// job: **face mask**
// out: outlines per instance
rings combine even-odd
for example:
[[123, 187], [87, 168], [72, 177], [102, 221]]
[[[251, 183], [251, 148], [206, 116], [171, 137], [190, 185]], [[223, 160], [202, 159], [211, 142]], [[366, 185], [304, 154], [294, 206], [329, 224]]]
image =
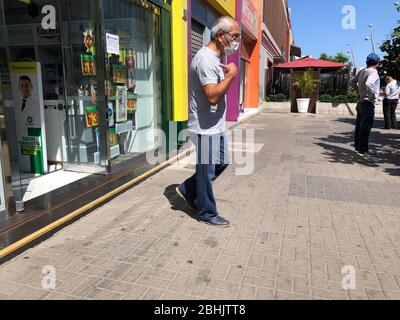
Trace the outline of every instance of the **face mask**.
[[225, 52], [225, 56], [228, 56], [233, 54], [239, 49], [240, 43], [237, 41], [232, 41], [230, 47], [225, 47], [224, 50]]

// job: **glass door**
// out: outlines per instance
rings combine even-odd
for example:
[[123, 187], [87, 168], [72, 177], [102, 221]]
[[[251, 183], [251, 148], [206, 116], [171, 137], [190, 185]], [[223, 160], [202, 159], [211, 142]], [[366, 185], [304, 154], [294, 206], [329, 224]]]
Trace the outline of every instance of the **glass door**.
[[153, 151], [161, 146], [162, 142], [156, 131], [161, 129], [162, 124], [161, 117], [161, 58], [160, 9], [154, 5], [140, 5], [127, 0], [103, 0], [104, 10], [104, 24], [106, 43], [106, 73], [108, 118], [108, 137], [110, 149], [110, 155], [113, 165], [118, 165], [123, 162], [148, 152]]
[[104, 90], [104, 85], [100, 89], [101, 81], [97, 79], [104, 79], [104, 72], [102, 60], [103, 54], [102, 50], [97, 31], [102, 19], [100, 15], [100, 1], [89, 1], [73, 0], [59, 1], [62, 51], [64, 64], [65, 98], [67, 102], [66, 115], [66, 127], [67, 155], [68, 163], [64, 165], [67, 170], [94, 173], [103, 172], [108, 164], [108, 148], [106, 140], [106, 128], [104, 107], [105, 103]]

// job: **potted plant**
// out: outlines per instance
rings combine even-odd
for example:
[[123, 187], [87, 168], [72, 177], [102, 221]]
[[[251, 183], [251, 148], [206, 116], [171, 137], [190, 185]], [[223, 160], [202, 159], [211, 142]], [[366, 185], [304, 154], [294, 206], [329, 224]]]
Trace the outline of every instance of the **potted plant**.
[[293, 75], [293, 86], [299, 89], [301, 94], [301, 98], [298, 98], [297, 101], [298, 113], [307, 113], [310, 101], [309, 95], [315, 90], [320, 81], [313, 78], [313, 74], [311, 68], [309, 70], [300, 75]]

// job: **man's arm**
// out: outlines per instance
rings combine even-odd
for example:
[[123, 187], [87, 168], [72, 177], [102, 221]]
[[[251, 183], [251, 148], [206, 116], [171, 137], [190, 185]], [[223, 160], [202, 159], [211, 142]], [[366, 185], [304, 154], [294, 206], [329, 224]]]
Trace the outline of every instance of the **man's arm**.
[[355, 76], [351, 78], [350, 82], [351, 88], [357, 91], [358, 93], [358, 84], [360, 72], [355, 75]]
[[235, 64], [231, 63], [232, 64], [226, 65], [221, 64], [220, 66], [224, 69], [225, 73], [225, 79], [218, 84], [208, 84], [203, 87], [205, 94], [210, 105], [214, 105], [218, 104], [220, 100], [222, 100], [228, 91], [232, 83], [238, 72], [237, 68]]
[[378, 73], [379, 72], [374, 73], [370, 74], [366, 82], [367, 93], [370, 101], [376, 101], [379, 97], [380, 79]]
[[390, 91], [391, 91], [390, 85], [387, 85], [384, 93], [384, 97], [386, 98], [390, 95]]

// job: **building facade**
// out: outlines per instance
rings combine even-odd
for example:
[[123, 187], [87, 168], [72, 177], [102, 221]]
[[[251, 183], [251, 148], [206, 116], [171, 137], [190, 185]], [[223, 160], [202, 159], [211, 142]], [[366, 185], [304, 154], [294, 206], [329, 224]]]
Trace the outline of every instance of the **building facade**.
[[[259, 107], [259, 102], [257, 93], [259, 90], [259, 79], [260, 61], [262, 0], [188, 0], [188, 19], [189, 25], [188, 40], [188, 69], [192, 59], [199, 49], [210, 41], [211, 29], [216, 20], [222, 15], [229, 16], [235, 19], [241, 27], [242, 33], [240, 51], [228, 57], [222, 62], [231, 63], [235, 63], [238, 67], [240, 74], [234, 81], [227, 95], [227, 121], [238, 121], [240, 112], [246, 109], [255, 109]], [[179, 114], [186, 115], [187, 107], [182, 104], [182, 110]], [[180, 117], [179, 120], [185, 120], [185, 117]]]
[[301, 56], [301, 49], [294, 44], [294, 38], [292, 28], [291, 15], [291, 11], [288, 5], [288, 0], [263, 0], [263, 13], [262, 36], [261, 58], [260, 83], [262, 84], [262, 88], [260, 91], [260, 100], [264, 100], [266, 96], [273, 93], [274, 82], [283, 82], [288, 80], [286, 79], [275, 79], [273, 67], [277, 64], [287, 62], [295, 59]]
[[242, 35], [241, 51], [240, 74], [240, 99], [239, 103], [242, 110], [250, 109], [251, 110], [258, 110], [260, 104], [259, 101], [259, 90], [260, 84], [259, 80], [260, 72], [260, 59], [261, 39], [262, 5], [262, 0], [243, 0], [242, 3], [241, 17]]
[[[143, 161], [146, 153], [165, 147], [165, 139], [160, 138], [160, 129], [168, 134], [168, 124], [174, 117], [172, 94], [173, 86], [171, 29], [181, 27], [176, 23], [172, 23], [173, 8], [170, 0], [62, 0], [0, 0], [0, 76], [1, 92], [2, 144], [8, 147], [1, 150], [9, 154], [2, 165], [0, 220], [16, 211], [23, 211], [25, 203], [32, 198], [32, 185], [42, 183], [47, 175], [56, 171], [65, 173], [45, 182], [42, 194], [67, 185], [71, 182], [93, 174], [106, 175], [131, 162]], [[8, 191], [12, 185], [12, 192]]]
[[[240, 73], [227, 94], [227, 121], [238, 121], [240, 111], [259, 108], [260, 74], [260, 51], [262, 40], [263, 0], [184, 0], [180, 1], [162, 0], [0, 0], [0, 145], [0, 222], [16, 212], [22, 212], [32, 199], [70, 186], [74, 182], [98, 175], [106, 176], [125, 169], [131, 171], [146, 162], [146, 154], [160, 150], [175, 151], [182, 141], [171, 135], [170, 128], [184, 129], [188, 118], [189, 69], [192, 58], [200, 48], [210, 42], [211, 27], [220, 16], [230, 16], [242, 26], [241, 49], [221, 62], [237, 64]], [[40, 209], [46, 209], [55, 204], [49, 201]], [[159, 136], [160, 131], [165, 132], [166, 140]]]

